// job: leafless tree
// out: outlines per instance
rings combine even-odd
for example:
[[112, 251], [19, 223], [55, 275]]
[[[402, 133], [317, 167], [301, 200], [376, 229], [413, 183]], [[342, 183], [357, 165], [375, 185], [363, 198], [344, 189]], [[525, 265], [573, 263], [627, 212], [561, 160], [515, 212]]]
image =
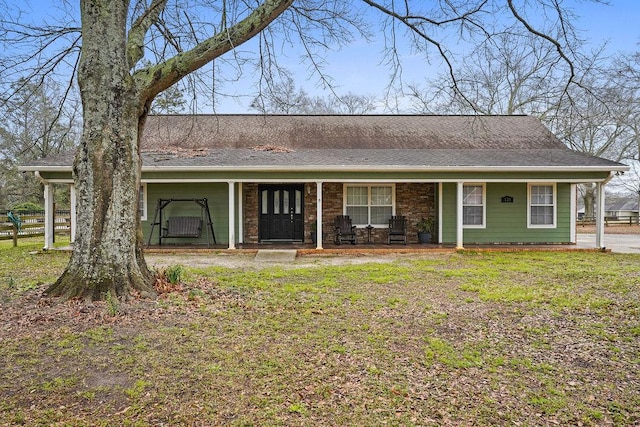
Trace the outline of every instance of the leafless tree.
[[20, 91], [13, 97], [0, 105], [0, 115], [3, 119], [0, 123], [0, 173], [2, 180], [0, 191], [0, 206], [9, 206], [19, 202], [41, 202], [43, 195], [41, 185], [35, 176], [20, 174], [17, 170], [17, 164], [22, 161], [38, 159], [70, 149], [78, 142], [81, 128], [79, 100], [65, 103], [63, 108], [59, 108], [60, 100], [65, 95], [61, 91], [59, 85], [47, 79], [40, 86], [20, 80], [13, 85], [20, 87]]
[[[142, 236], [136, 201], [140, 182], [139, 137], [152, 103], [157, 95], [184, 79], [196, 87], [213, 82], [209, 87], [213, 95], [224, 92], [224, 87], [244, 72], [258, 72], [258, 91], [271, 84], [280, 67], [277, 59], [293, 46], [302, 47], [303, 58], [324, 84], [331, 86], [334, 82], [324, 71], [323, 54], [329, 49], [343, 48], [354, 40], [370, 37], [375, 33], [384, 34], [386, 45], [383, 59], [391, 69], [390, 86], [402, 84], [402, 58], [400, 46], [409, 46], [413, 54], [424, 55], [425, 60], [440, 59], [456, 85], [453, 46], [459, 43], [475, 45], [501, 33], [532, 33], [555, 48], [555, 58], [569, 69], [563, 87], [569, 87], [574, 79], [573, 68], [575, 40], [570, 12], [554, 0], [530, 0], [521, 4], [513, 0], [463, 0], [455, 2], [405, 2], [364, 0], [356, 3], [339, 0], [226, 0], [215, 2], [207, 0], [116, 0], [112, 1], [81, 0], [59, 2], [50, 10], [57, 15], [37, 22], [28, 11], [28, 2], [0, 3], [0, 45], [3, 53], [0, 62], [0, 82], [17, 81], [42, 82], [46, 76], [76, 75], [83, 107], [83, 134], [73, 167], [77, 196], [77, 234], [73, 253], [65, 272], [47, 292], [52, 295], [100, 299], [109, 292], [126, 298], [131, 292], [153, 295], [152, 276], [144, 261]], [[3, 86], [0, 97], [5, 100], [15, 96], [16, 90]], [[203, 75], [196, 72], [209, 68], [212, 72]]]
[[409, 85], [409, 94], [413, 100], [412, 109], [419, 112], [465, 114], [531, 114], [542, 118], [551, 110], [555, 109], [565, 93], [566, 89], [563, 84], [569, 77], [569, 68], [557, 59], [554, 46], [531, 34], [516, 35], [504, 33], [497, 35], [481, 45], [471, 53], [459, 64], [454, 81], [449, 74], [444, 73], [434, 80], [427, 83], [427, 87], [423, 88], [416, 84]]
[[[633, 83], [633, 58], [612, 60], [604, 55], [602, 50], [578, 58], [570, 69], [558, 61], [554, 51], [555, 47], [532, 35], [517, 36], [502, 34], [483, 44], [464, 60], [457, 75], [457, 82], [452, 81], [449, 75], [442, 75], [425, 90], [413, 84], [410, 93], [414, 101], [413, 109], [423, 112], [478, 114], [526, 114], [538, 117], [569, 147], [576, 151], [617, 161], [632, 161], [638, 152], [638, 117], [640, 93]], [[584, 200], [587, 216], [593, 216], [595, 187], [586, 185], [580, 187], [580, 195]], [[575, 84], [566, 87], [562, 83], [568, 78], [569, 72], [574, 76]]]
[[296, 88], [294, 81], [288, 74], [280, 85], [272, 85], [268, 93], [257, 95], [251, 104], [251, 108], [262, 113], [291, 114], [365, 114], [373, 112], [376, 108], [377, 101], [375, 97], [370, 95], [360, 95], [349, 92], [345, 95], [340, 95], [333, 93], [326, 96], [311, 96], [303, 89]]

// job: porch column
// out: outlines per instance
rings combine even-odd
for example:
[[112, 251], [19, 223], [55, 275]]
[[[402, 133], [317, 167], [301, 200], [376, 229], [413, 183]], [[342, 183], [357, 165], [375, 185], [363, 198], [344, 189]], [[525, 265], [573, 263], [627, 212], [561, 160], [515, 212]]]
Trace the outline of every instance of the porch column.
[[316, 188], [317, 194], [317, 217], [316, 222], [317, 226], [316, 249], [323, 250], [322, 242], [323, 238], [323, 216], [322, 207], [323, 203], [322, 190], [322, 181], [316, 181], [317, 190]]
[[243, 234], [244, 236], [243, 227], [243, 196], [242, 198], [243, 192], [243, 183], [239, 181], [238, 186], [238, 243], [243, 244]]
[[464, 182], [457, 182], [457, 190], [456, 194], [457, 198], [456, 209], [456, 249], [464, 249], [463, 244], [463, 186]]
[[70, 244], [74, 243], [76, 234], [76, 220], [77, 216], [76, 209], [76, 192], [75, 185], [71, 183], [70, 188]]
[[599, 182], [596, 185], [596, 210], [595, 214], [596, 218], [596, 248], [604, 248], [604, 228], [605, 196], [604, 185]]
[[443, 187], [443, 183], [439, 181], [438, 186], [438, 243], [441, 244], [443, 243]]
[[571, 214], [570, 219], [570, 243], [575, 244], [577, 243], [576, 229], [577, 223], [576, 224], [577, 212], [576, 202], [577, 198], [577, 184], [570, 184], [570, 210]]
[[229, 234], [228, 250], [236, 249], [235, 244], [235, 181], [229, 181], [228, 184], [229, 188], [228, 195], [229, 210], [228, 215], [228, 236]]
[[44, 205], [45, 209], [44, 228], [44, 250], [53, 249], [54, 245], [54, 222], [53, 189], [53, 185], [49, 183], [45, 182], [44, 187]]

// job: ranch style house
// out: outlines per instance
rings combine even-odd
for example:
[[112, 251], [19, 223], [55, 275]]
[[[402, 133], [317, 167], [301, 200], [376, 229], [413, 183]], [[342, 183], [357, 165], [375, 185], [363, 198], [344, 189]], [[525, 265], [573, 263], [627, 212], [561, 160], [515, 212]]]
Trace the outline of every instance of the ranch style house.
[[[139, 209], [146, 243], [150, 246], [211, 244], [233, 249], [247, 245], [267, 245], [275, 243], [300, 243], [319, 249], [336, 241], [335, 225], [339, 216], [347, 216], [353, 227], [353, 243], [388, 244], [391, 218], [402, 218], [405, 225], [404, 243], [417, 243], [417, 224], [423, 218], [433, 224], [431, 243], [460, 248], [473, 244], [576, 244], [577, 184], [594, 182], [597, 187], [596, 247], [604, 247], [604, 187], [614, 174], [629, 170], [622, 164], [570, 150], [537, 119], [529, 116], [360, 115], [217, 115], [161, 115], [148, 117], [141, 140], [142, 166]], [[73, 153], [66, 153], [21, 165], [21, 171], [33, 171], [45, 182], [45, 248], [53, 248], [53, 183], [71, 185], [72, 211], [72, 241], [75, 234], [75, 203], [72, 171]]]

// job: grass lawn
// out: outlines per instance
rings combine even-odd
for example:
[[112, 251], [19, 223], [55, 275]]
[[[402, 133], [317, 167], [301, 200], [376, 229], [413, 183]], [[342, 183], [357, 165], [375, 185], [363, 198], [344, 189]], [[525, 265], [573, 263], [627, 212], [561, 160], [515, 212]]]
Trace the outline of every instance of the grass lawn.
[[80, 303], [41, 298], [42, 289], [62, 272], [69, 254], [37, 252], [39, 244], [21, 241], [18, 249], [0, 243], [0, 425], [228, 425], [232, 426], [525, 425], [640, 425], [640, 255], [573, 252], [455, 253], [400, 257], [393, 262], [330, 266], [318, 261], [316, 266], [282, 268], [262, 264], [240, 269], [184, 266], [183, 283], [154, 301]]

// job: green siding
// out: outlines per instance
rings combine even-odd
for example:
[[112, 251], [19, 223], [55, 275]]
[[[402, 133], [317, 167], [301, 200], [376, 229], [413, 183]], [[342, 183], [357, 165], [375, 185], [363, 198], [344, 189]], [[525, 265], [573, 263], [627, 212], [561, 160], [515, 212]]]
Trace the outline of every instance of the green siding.
[[[212, 220], [217, 243], [229, 243], [228, 226], [228, 183], [184, 184], [174, 183], [176, 184], [147, 184], [147, 220], [142, 222], [144, 238], [146, 244], [156, 210], [158, 199], [207, 199]], [[191, 238], [163, 239], [163, 243], [184, 243], [207, 244], [206, 221], [207, 223], [206, 212], [202, 213], [199, 205], [194, 202], [172, 202], [163, 209], [163, 223], [170, 216], [203, 216], [203, 232], [201, 238]], [[157, 244], [159, 230], [157, 225], [153, 232], [151, 244]]]
[[[562, 180], [577, 182], [599, 181], [608, 177], [608, 172], [590, 172], [580, 171], [559, 173], [547, 172], [510, 172], [506, 173], [460, 172], [379, 172], [371, 171], [351, 172], [347, 171], [339, 172], [318, 171], [310, 172], [257, 172], [235, 171], [203, 172], [143, 172], [143, 180], [186, 179], [220, 180], [225, 182], [205, 183], [157, 183], [151, 182], [147, 184], [147, 220], [143, 222], [143, 233], [147, 241], [158, 198], [208, 198], [217, 241], [223, 244], [228, 243], [228, 180], [247, 181], [282, 180], [303, 182], [317, 180], [344, 181], [349, 180], [403, 182], [418, 180], [437, 182], [443, 180], [487, 181], [496, 180], [519, 180], [524, 182], [487, 182], [486, 187], [486, 229], [464, 229], [464, 243], [564, 243], [570, 241], [570, 221], [573, 214], [570, 210], [570, 183], [557, 183], [557, 228], [527, 228], [527, 182]], [[442, 204], [443, 208], [442, 239], [443, 243], [455, 243], [456, 239], [456, 185], [453, 181], [441, 184], [443, 188]], [[164, 218], [173, 215], [200, 215], [200, 207], [194, 203], [181, 202], [169, 205], [164, 212]], [[71, 173], [51, 172], [42, 172], [43, 179], [71, 179]], [[166, 243], [207, 243], [206, 234], [201, 239], [170, 239]], [[501, 197], [507, 195], [514, 197], [514, 203], [501, 203]], [[150, 242], [157, 244], [157, 231]], [[240, 203], [236, 199], [236, 213]], [[236, 234], [238, 229], [238, 221], [236, 221]]]
[[[473, 228], [464, 228], [463, 233], [463, 243], [566, 243], [570, 241], [571, 208], [570, 199], [571, 185], [564, 183], [557, 184], [557, 211], [556, 228], [527, 228], [527, 183], [486, 183], [486, 228], [481, 229]], [[443, 243], [456, 243], [456, 184], [452, 183], [443, 184]], [[502, 196], [513, 196], [513, 203], [501, 203]]]

